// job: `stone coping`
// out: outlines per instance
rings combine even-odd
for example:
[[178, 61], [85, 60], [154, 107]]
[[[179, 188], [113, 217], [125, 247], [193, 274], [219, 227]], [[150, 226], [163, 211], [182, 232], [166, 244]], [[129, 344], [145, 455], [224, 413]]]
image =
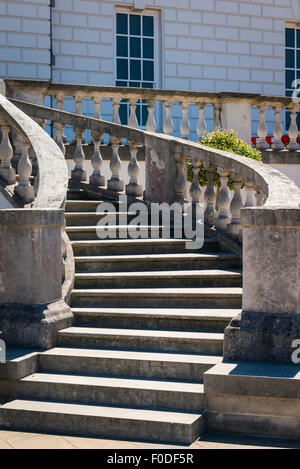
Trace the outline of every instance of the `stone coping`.
[[46, 80], [14, 79], [6, 79], [5, 82], [7, 89], [8, 95], [13, 95], [18, 89], [28, 91], [35, 91], [40, 90], [42, 95], [51, 95], [55, 96], [59, 94], [65, 96], [100, 97], [106, 98], [119, 97], [124, 97], [124, 95], [129, 98], [140, 97], [143, 99], [148, 99], [175, 102], [188, 101], [192, 103], [217, 103], [223, 101], [238, 101], [245, 100], [249, 101], [254, 105], [268, 104], [270, 106], [277, 104], [287, 107], [295, 105], [290, 97], [261, 95], [252, 93], [226, 92], [220, 92], [216, 93], [196, 91], [135, 88], [78, 84], [68, 84], [52, 83]]

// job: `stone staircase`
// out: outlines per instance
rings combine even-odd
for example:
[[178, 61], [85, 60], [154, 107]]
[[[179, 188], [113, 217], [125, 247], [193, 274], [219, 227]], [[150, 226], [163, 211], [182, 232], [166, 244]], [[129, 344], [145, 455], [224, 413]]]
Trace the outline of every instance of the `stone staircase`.
[[206, 239], [203, 248], [198, 251], [186, 251], [184, 239], [118, 239], [101, 240], [97, 238], [96, 225], [99, 218], [95, 210], [101, 201], [88, 199], [82, 190], [69, 190], [65, 213], [68, 234], [74, 250], [76, 273], [71, 305], [75, 320], [73, 326], [58, 332], [58, 346], [39, 354], [39, 371], [18, 381], [17, 399], [0, 406], [0, 427], [23, 429], [27, 431], [39, 431], [188, 444], [197, 439], [205, 429], [203, 373], [222, 361], [223, 331], [230, 320], [240, 312], [242, 295], [241, 258], [234, 253], [221, 251], [215, 239]]

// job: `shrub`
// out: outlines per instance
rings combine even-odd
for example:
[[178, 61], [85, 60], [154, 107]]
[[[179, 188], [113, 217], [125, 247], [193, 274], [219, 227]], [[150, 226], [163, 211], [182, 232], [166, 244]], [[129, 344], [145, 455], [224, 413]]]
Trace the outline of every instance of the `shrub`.
[[[233, 130], [218, 130], [211, 132], [207, 132], [201, 139], [200, 143], [206, 146], [226, 151], [257, 160], [261, 160], [261, 152], [258, 150], [253, 148], [244, 141], [237, 137], [237, 132]], [[199, 172], [198, 178], [200, 185], [206, 185], [208, 181], [206, 169], [201, 165]], [[188, 161], [187, 166], [187, 178], [190, 183], [193, 179], [192, 163]], [[220, 185], [220, 178], [216, 168], [213, 174], [213, 181], [214, 185]], [[232, 179], [229, 177], [228, 185], [232, 188]]]

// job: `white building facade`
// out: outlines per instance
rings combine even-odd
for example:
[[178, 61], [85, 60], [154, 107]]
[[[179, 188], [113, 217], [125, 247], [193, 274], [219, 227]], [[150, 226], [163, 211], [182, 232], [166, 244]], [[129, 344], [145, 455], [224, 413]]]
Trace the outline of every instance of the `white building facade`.
[[[129, 1], [73, 0], [39, 0], [7, 1], [1, 0], [0, 8], [0, 77], [5, 78], [21, 78], [47, 80], [57, 83], [68, 83], [110, 86], [128, 86], [215, 92], [246, 92], [280, 96], [291, 93], [294, 80], [300, 79], [300, 14], [300, 0], [133, 0]], [[146, 114], [141, 105], [139, 120], [142, 125]], [[102, 113], [104, 118], [112, 111], [108, 106]], [[190, 115], [193, 130], [193, 110], [191, 106]]]

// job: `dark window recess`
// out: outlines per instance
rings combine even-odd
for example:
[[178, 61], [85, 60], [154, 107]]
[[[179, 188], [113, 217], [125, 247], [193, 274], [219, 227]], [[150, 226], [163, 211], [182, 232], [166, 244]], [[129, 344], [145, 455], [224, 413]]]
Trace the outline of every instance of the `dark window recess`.
[[117, 34], [128, 34], [128, 16], [127, 14], [123, 14], [117, 13], [116, 17], [117, 21]]

